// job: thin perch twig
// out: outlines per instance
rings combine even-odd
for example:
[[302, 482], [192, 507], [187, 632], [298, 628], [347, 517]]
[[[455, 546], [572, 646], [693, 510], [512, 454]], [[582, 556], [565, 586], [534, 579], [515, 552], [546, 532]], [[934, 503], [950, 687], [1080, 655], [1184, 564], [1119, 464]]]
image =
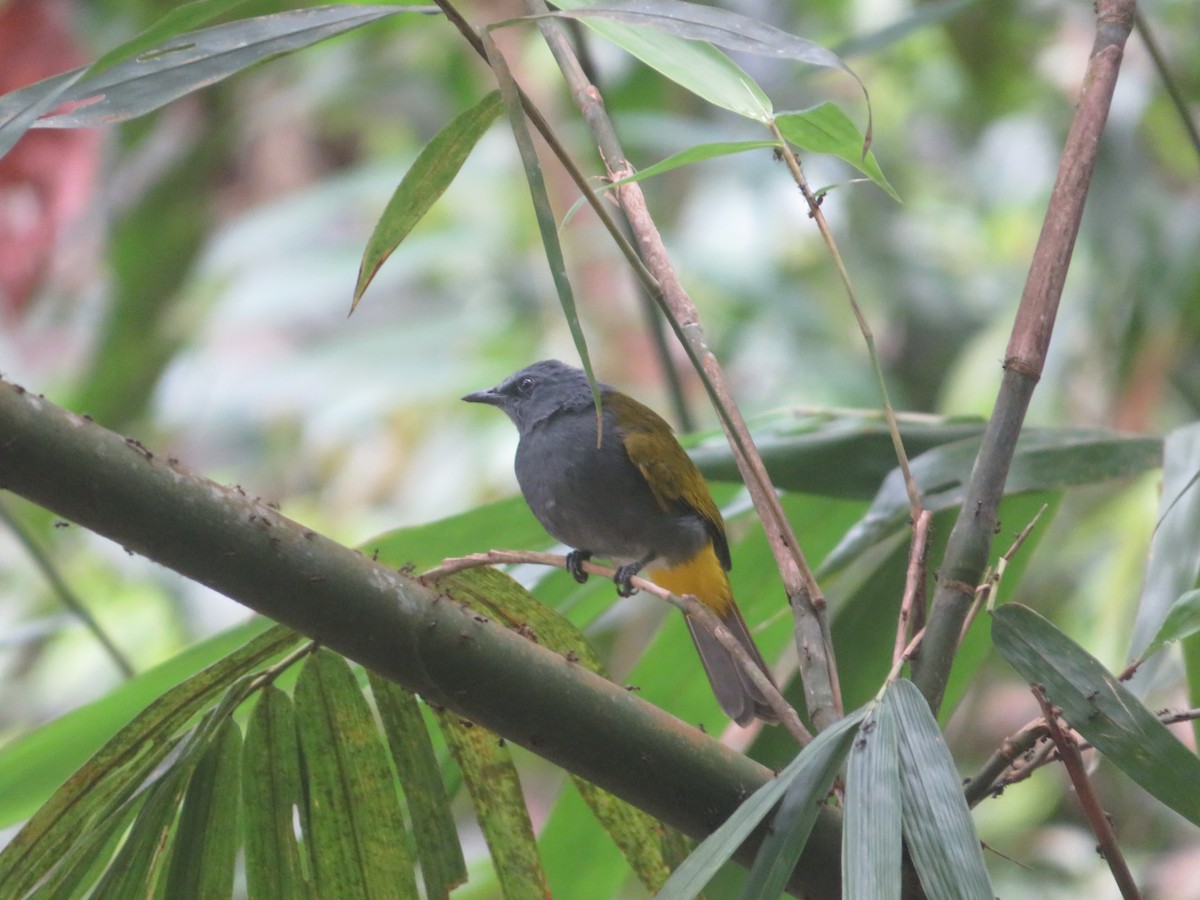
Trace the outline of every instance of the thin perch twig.
[[1124, 900], [1139, 900], [1141, 895], [1125, 860], [1109, 818], [1103, 809], [1088, 777], [1076, 742], [1060, 724], [1056, 710], [1051, 705], [1040, 685], [1031, 685], [1032, 691], [1040, 706], [1051, 737], [1057, 748], [1098, 842], [1098, 850], [1107, 863]]
[[[691, 595], [676, 595], [643, 577], [635, 576], [629, 580], [633, 586], [673, 605], [690, 618], [701, 623], [736, 660], [763, 695], [786, 729], [801, 746], [807, 745], [814, 738], [800, 720], [796, 711], [783, 697], [776, 686], [759, 667], [746, 650], [711, 611]], [[494, 549], [489, 551], [444, 560], [440, 565], [421, 574], [418, 580], [433, 587], [438, 580], [452, 573], [472, 568], [501, 564], [535, 564], [567, 569], [567, 561], [564, 555], [545, 552]], [[611, 579], [616, 573], [615, 568], [585, 560], [581, 567], [586, 572]]]

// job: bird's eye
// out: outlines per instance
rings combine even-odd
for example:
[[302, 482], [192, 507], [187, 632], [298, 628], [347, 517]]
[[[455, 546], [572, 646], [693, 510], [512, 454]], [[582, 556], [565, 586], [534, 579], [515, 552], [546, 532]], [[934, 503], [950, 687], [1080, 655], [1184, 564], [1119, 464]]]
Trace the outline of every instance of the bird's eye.
[[517, 386], [520, 393], [527, 396], [531, 393], [536, 383], [535, 379], [532, 377], [526, 377], [521, 379]]

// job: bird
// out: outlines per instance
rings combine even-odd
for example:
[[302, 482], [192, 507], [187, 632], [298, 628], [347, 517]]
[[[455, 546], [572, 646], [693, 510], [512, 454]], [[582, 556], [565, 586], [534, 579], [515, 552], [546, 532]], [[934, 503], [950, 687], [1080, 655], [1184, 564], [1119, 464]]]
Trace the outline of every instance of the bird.
[[[732, 562], [723, 520], [704, 479], [665, 420], [647, 406], [608, 385], [598, 383], [602, 414], [598, 416], [588, 376], [580, 369], [557, 360], [541, 360], [518, 371], [494, 387], [467, 394], [463, 401], [494, 406], [506, 413], [520, 433], [514, 467], [519, 486], [531, 511], [550, 535], [568, 547], [567, 568], [580, 584], [588, 577], [581, 564], [593, 556], [612, 561], [616, 567], [614, 582], [621, 597], [632, 594], [631, 577], [639, 574], [677, 596], [690, 594], [714, 612], [769, 680], [770, 673], [735, 602], [727, 574]], [[771, 724], [779, 720], [763, 694], [731, 652], [703, 627], [685, 616], [690, 634], [721, 710], [743, 727], [757, 718]]]

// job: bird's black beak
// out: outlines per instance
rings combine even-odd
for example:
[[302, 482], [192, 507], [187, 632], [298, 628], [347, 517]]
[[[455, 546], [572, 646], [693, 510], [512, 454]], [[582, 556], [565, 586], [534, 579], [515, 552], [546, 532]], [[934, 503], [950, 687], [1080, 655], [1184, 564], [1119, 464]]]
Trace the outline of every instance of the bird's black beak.
[[490, 388], [467, 394], [461, 398], [464, 402], [481, 403], [496, 406], [502, 405], [503, 401], [503, 396], [494, 388]]

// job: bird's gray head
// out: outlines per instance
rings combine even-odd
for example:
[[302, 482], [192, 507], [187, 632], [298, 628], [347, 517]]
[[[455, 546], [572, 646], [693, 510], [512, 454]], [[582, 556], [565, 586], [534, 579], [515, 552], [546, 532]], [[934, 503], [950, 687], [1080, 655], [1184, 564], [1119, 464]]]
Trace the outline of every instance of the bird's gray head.
[[511, 375], [495, 387], [469, 394], [463, 397], [463, 401], [489, 404], [502, 409], [516, 425], [520, 433], [524, 434], [529, 428], [560, 410], [586, 408], [594, 404], [586, 374], [580, 369], [555, 360], [542, 360]]

